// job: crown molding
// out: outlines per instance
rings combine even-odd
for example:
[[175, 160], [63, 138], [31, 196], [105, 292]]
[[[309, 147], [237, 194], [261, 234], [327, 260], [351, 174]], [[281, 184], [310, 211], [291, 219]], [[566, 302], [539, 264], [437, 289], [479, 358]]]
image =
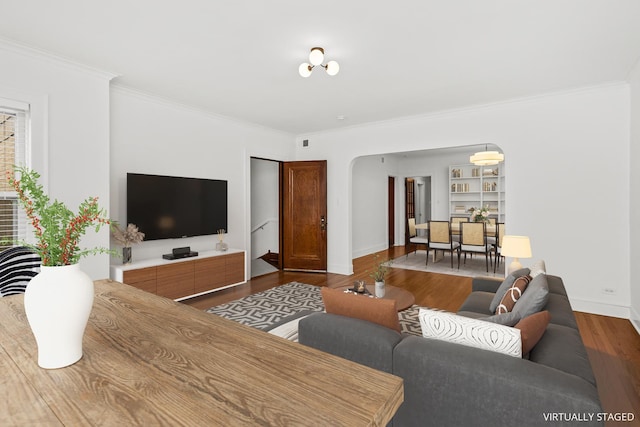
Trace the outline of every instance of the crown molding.
[[173, 108], [192, 113], [246, 127], [249, 127], [282, 135], [293, 140], [295, 134], [233, 117], [224, 115], [177, 101], [169, 98], [147, 92], [119, 83], [112, 82], [110, 86], [112, 91], [134, 97], [149, 102], [166, 107]]
[[458, 116], [512, 105], [523, 104], [545, 99], [565, 96], [582, 93], [587, 93], [609, 88], [622, 87], [629, 87], [629, 82], [625, 80], [614, 80], [594, 84], [568, 88], [531, 95], [513, 98], [509, 98], [497, 101], [479, 104], [473, 104], [465, 106], [418, 114], [398, 117], [376, 121], [361, 123], [338, 128], [298, 134], [296, 136], [297, 140], [318, 136], [339, 133], [350, 130], [380, 126], [399, 124], [407, 122], [423, 120], [433, 120]]
[[109, 81], [118, 76], [119, 74], [99, 69], [70, 59], [59, 55], [5, 38], [0, 37], [0, 49], [4, 50], [34, 59], [56, 65], [82, 72], [91, 74], [99, 78], [104, 79]]

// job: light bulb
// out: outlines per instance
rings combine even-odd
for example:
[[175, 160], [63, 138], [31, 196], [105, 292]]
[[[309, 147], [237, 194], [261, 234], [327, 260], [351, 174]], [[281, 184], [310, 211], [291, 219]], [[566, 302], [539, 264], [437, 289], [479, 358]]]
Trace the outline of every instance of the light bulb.
[[310, 76], [312, 72], [312, 67], [310, 64], [306, 63], [302, 63], [299, 67], [299, 73], [302, 77], [306, 78]]
[[329, 61], [326, 65], [326, 72], [331, 76], [335, 76], [339, 71], [339, 64], [335, 61]]
[[324, 51], [322, 48], [318, 47], [313, 47], [309, 55], [309, 60], [312, 65], [316, 66], [322, 64], [324, 57]]

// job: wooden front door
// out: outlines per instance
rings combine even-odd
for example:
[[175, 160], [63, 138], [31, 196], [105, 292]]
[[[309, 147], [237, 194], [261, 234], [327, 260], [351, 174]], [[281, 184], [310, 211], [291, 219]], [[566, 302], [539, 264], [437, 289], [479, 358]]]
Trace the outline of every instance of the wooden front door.
[[303, 161], [299, 162], [284, 162], [282, 173], [282, 248], [283, 268], [291, 270], [326, 271], [327, 267], [327, 220], [326, 161]]

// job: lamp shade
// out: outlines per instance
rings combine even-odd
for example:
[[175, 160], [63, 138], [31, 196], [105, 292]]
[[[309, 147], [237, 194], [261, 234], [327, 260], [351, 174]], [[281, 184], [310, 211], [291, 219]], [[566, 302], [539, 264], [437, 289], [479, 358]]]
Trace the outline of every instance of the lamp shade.
[[503, 238], [502, 245], [500, 251], [501, 255], [516, 258], [531, 258], [532, 256], [530, 241], [529, 237], [524, 236], [505, 235]]
[[500, 153], [497, 151], [482, 151], [476, 153], [470, 157], [470, 162], [474, 164], [474, 165], [483, 166], [495, 165], [503, 161], [504, 161], [504, 154]]

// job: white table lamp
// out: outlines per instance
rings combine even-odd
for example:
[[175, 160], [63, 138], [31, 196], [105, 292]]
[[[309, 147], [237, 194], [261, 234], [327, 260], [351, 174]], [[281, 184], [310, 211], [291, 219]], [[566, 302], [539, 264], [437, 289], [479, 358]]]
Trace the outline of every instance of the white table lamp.
[[523, 236], [505, 235], [503, 238], [500, 254], [504, 256], [512, 257], [513, 259], [508, 268], [507, 275], [517, 270], [523, 268], [518, 258], [531, 258], [532, 256], [530, 241], [529, 237]]

